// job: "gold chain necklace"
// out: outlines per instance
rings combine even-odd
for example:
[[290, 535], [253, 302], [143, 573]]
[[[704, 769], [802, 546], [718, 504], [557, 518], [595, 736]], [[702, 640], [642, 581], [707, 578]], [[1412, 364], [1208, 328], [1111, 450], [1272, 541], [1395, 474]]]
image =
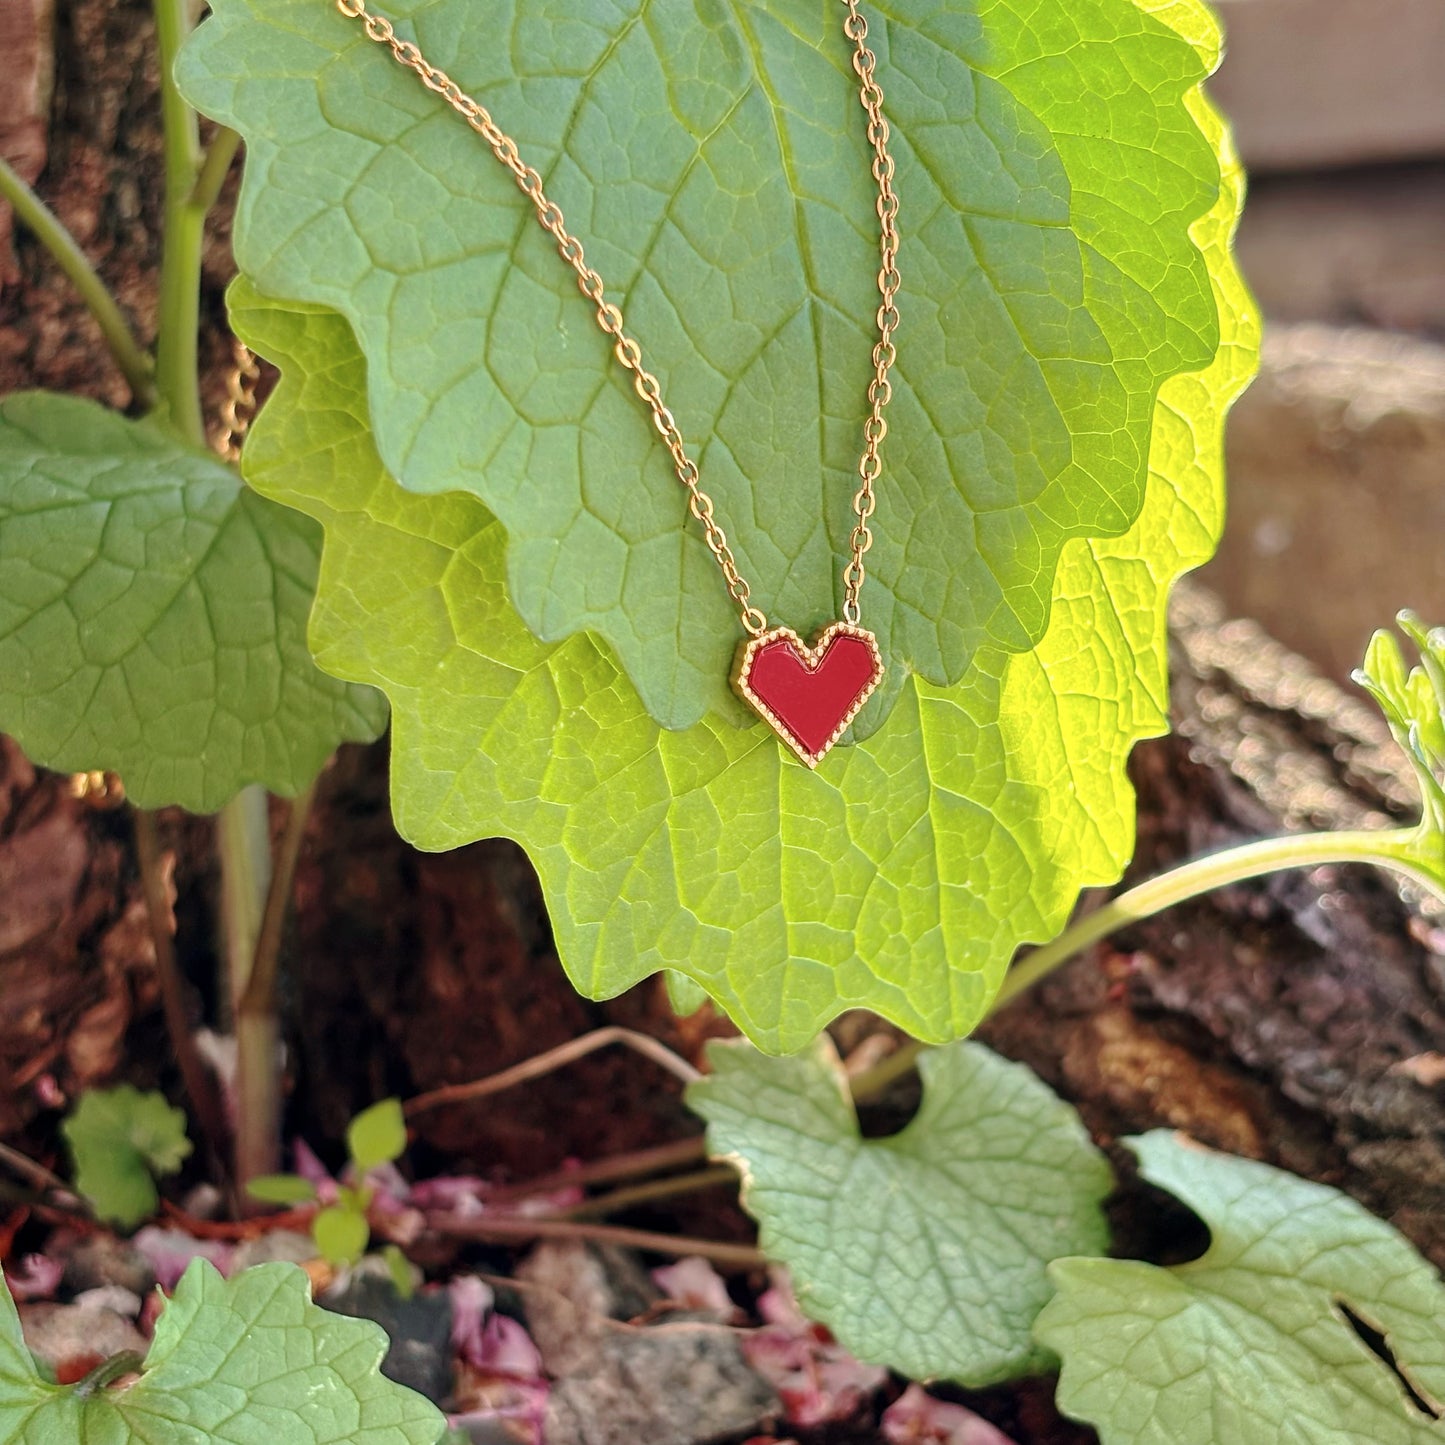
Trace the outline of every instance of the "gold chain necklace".
[[741, 572], [671, 410], [663, 402], [659, 381], [644, 367], [639, 344], [625, 332], [623, 312], [605, 297], [602, 277], [586, 262], [581, 242], [566, 229], [562, 211], [545, 193], [541, 175], [521, 158], [516, 142], [496, 125], [490, 113], [444, 72], [428, 62], [414, 43], [399, 38], [387, 17], [368, 11], [365, 0], [334, 0], [343, 16], [361, 21], [370, 40], [388, 47], [395, 60], [441, 97], [482, 138], [534, 207], [540, 224], [551, 235], [562, 258], [575, 272], [581, 293], [596, 306], [596, 323], [612, 341], [614, 357], [628, 373], [668, 450], [678, 480], [688, 493], [688, 507], [721, 571], [747, 637], [740, 645], [731, 677], [735, 689], [809, 768], [814, 767], [838, 740], [881, 680], [885, 666], [874, 634], [861, 626], [860, 594], [866, 577], [864, 558], [874, 542], [869, 523], [875, 509], [875, 485], [881, 473], [880, 448], [888, 428], [883, 412], [892, 394], [889, 373], [897, 356], [892, 336], [898, 324], [898, 200], [893, 184], [895, 168], [873, 50], [867, 45], [868, 25], [855, 0], [839, 0], [846, 12], [842, 30], [854, 47], [852, 63], [860, 83], [860, 102], [866, 114], [880, 232], [878, 339], [872, 351], [874, 374], [868, 386], [869, 415], [865, 418], [849, 558], [842, 572], [845, 594], [842, 619], [825, 626], [808, 646], [788, 627], [769, 627], [766, 615], [751, 602], [751, 588]]

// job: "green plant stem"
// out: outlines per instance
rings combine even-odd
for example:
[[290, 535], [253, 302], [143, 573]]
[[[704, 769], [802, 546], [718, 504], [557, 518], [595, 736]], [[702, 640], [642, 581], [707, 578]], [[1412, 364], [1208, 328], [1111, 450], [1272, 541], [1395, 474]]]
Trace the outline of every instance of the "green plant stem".
[[1257, 841], [1188, 862], [1123, 893], [1068, 928], [1053, 941], [1034, 950], [1010, 971], [989, 1012], [1002, 1009], [1084, 948], [1127, 926], [1214, 889], [1285, 869], [1345, 863], [1366, 863], [1394, 870], [1428, 886], [1434, 886], [1424, 873], [1410, 865], [1410, 846], [1418, 836], [1415, 828], [1396, 830], [1364, 830], [1292, 835]]
[[[1056, 939], [1032, 951], [1010, 970], [988, 1013], [1001, 1010], [1073, 956], [1117, 930], [1215, 888], [1289, 868], [1356, 862], [1392, 869], [1431, 889], [1439, 888], [1424, 870], [1412, 865], [1412, 846], [1419, 836], [1416, 828], [1393, 830], [1365, 830], [1293, 835], [1257, 841], [1186, 863], [1120, 895], [1064, 931]], [[851, 1092], [858, 1103], [874, 1099], [915, 1067], [918, 1057], [929, 1046], [908, 1039], [892, 1054], [854, 1079]]]
[[135, 808], [133, 814], [137, 857], [156, 962], [164, 1018], [171, 1043], [197, 1125], [218, 1165], [227, 1159], [228, 1134], [217, 1083], [199, 1053], [186, 1008], [185, 989], [171, 934], [171, 906], [168, 898], [160, 844], [154, 814]]
[[189, 205], [205, 217], [216, 204], [242, 139], [238, 132], [222, 126], [217, 131], [207, 151], [189, 198]]
[[192, 26], [192, 0], [154, 0], [161, 78], [161, 96], [164, 131], [165, 198], [156, 371], [157, 386], [175, 427], [199, 446], [206, 442], [199, 392], [197, 356], [202, 245], [206, 210], [194, 203], [202, 167], [198, 117], [177, 90], [172, 73], [179, 51]]
[[0, 157], [0, 196], [9, 203], [17, 219], [38, 239], [74, 286], [97, 322], [111, 355], [126, 378], [137, 406], [149, 410], [156, 402], [153, 359], [141, 348], [117, 303], [69, 231], [2, 157]]
[[124, 1351], [102, 1362], [75, 1385], [74, 1392], [76, 1397], [83, 1400], [102, 1390], [109, 1385], [126, 1376], [140, 1373], [144, 1366], [144, 1357], [139, 1351]]

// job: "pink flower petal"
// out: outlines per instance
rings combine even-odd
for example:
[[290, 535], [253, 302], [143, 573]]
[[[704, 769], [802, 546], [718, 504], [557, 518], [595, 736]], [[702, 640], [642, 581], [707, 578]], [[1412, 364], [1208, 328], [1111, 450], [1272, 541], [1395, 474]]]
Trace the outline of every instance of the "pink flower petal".
[[1013, 1441], [989, 1422], [962, 1406], [938, 1400], [931, 1396], [916, 1383], [910, 1385], [901, 1397], [884, 1412], [881, 1423], [882, 1433], [890, 1445], [1016, 1445]]

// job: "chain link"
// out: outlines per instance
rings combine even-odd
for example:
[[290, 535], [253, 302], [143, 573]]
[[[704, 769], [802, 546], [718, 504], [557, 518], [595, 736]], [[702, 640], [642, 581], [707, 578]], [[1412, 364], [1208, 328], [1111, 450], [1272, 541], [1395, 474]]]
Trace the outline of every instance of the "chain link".
[[213, 447], [223, 459], [234, 463], [239, 460], [241, 445], [256, 411], [256, 389], [260, 373], [254, 354], [240, 340], [232, 338], [233, 362], [226, 375], [227, 396], [220, 413], [220, 424], [212, 440]]
[[[581, 241], [567, 230], [561, 208], [545, 194], [542, 176], [521, 158], [516, 142], [497, 125], [489, 111], [444, 72], [427, 61], [415, 43], [400, 38], [388, 18], [368, 10], [365, 0], [334, 0], [339, 13], [362, 23], [368, 39], [389, 49], [394, 59], [446, 102], [480, 136], [532, 204], [542, 227], [553, 237], [560, 255], [576, 274], [579, 290], [595, 306], [597, 326], [612, 340], [614, 357], [631, 376], [635, 393], [648, 406], [655, 427], [668, 450], [677, 479], [688, 493], [688, 511], [702, 527], [704, 538], [719, 567], [744, 629], [755, 638], [768, 630], [766, 615], [751, 603], [750, 585], [740, 574], [726, 534], [715, 518], [712, 498], [701, 488], [698, 467], [687, 453], [684, 437], [663, 397], [660, 382], [644, 367], [640, 345], [626, 333], [622, 310], [606, 299], [603, 278], [586, 261]], [[847, 11], [843, 32], [855, 44], [853, 67], [860, 81], [860, 101], [867, 116], [867, 135], [874, 153], [871, 171], [880, 189], [876, 206], [880, 224], [878, 339], [872, 354], [874, 375], [867, 392], [871, 410], [864, 426], [864, 448], [858, 468], [861, 482], [853, 504], [857, 520], [850, 539], [851, 556], [843, 571], [845, 594], [844, 621], [859, 623], [859, 594], [866, 576], [863, 559], [874, 541], [868, 522], [875, 509], [874, 485], [881, 472], [880, 447], [887, 430], [883, 413], [891, 394], [889, 372], [897, 355], [892, 338], [898, 323], [898, 200], [893, 188], [894, 162], [888, 149], [889, 127], [882, 110], [883, 95], [875, 77], [876, 57], [867, 44], [868, 27], [856, 0], [840, 0]]]

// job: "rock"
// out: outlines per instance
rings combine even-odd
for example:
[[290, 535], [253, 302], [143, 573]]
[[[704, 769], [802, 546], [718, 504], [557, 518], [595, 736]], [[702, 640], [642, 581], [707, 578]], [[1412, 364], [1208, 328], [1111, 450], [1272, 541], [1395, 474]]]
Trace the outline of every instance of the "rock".
[[22, 1328], [27, 1345], [34, 1354], [56, 1370], [70, 1362], [107, 1358], [126, 1351], [146, 1352], [147, 1340], [131, 1321], [108, 1309], [91, 1305], [65, 1305], [49, 1303], [19, 1305]]
[[769, 1384], [747, 1364], [742, 1352], [740, 1332], [722, 1326], [699, 1323], [639, 1327], [608, 1323], [587, 1371], [563, 1378], [553, 1385], [547, 1404], [545, 1439], [551, 1445], [695, 1445], [745, 1434], [781, 1411], [781, 1404]]
[[278, 1261], [304, 1266], [317, 1258], [317, 1248], [311, 1236], [297, 1231], [277, 1229], [238, 1245], [232, 1258], [232, 1269], [238, 1271], [258, 1264]]
[[1445, 163], [1390, 166], [1330, 173], [1266, 177], [1252, 183], [1237, 239], [1239, 261], [1266, 317], [1273, 322], [1319, 321], [1337, 325], [1363, 325], [1426, 335], [1445, 334]]
[[[1318, 324], [1267, 328], [1260, 377], [1235, 407], [1228, 430], [1229, 513], [1223, 546], [1199, 579], [1222, 595], [1231, 615], [1257, 619], [1276, 639], [1308, 657], [1338, 682], [1346, 683], [1374, 629], [1387, 625], [1401, 606], [1413, 606], [1434, 624], [1445, 592], [1445, 488], [1445, 348], [1404, 336]], [[1301, 580], [1306, 578], [1308, 606], [1301, 606]]]
[[441, 1405], [453, 1389], [453, 1368], [450, 1336], [453, 1312], [446, 1292], [420, 1293], [403, 1300], [389, 1279], [356, 1270], [342, 1288], [326, 1296], [325, 1308], [353, 1317], [373, 1320], [383, 1328], [392, 1343], [381, 1369], [388, 1378], [415, 1390]]
[[1210, 92], [1234, 124], [1245, 163], [1257, 170], [1302, 169], [1445, 154], [1445, 87], [1440, 80], [1440, 58], [1445, 52], [1445, 7], [1437, 0], [1308, 0], [1216, 0], [1227, 38], [1227, 55]]
[[143, 1299], [158, 1282], [150, 1261], [128, 1241], [103, 1233], [74, 1238], [73, 1242], [57, 1239], [51, 1248], [65, 1260], [63, 1286], [74, 1294], [113, 1286], [127, 1290]]
[[639, 1264], [629, 1255], [615, 1248], [560, 1240], [541, 1243], [516, 1270], [518, 1281], [529, 1287], [525, 1292], [527, 1323], [547, 1373], [557, 1379], [589, 1366], [610, 1321], [630, 1320], [642, 1314], [663, 1295]]
[[531, 1334], [554, 1381], [547, 1405], [545, 1440], [552, 1445], [688, 1445], [745, 1434], [781, 1409], [774, 1390], [744, 1359], [740, 1332], [717, 1324], [698, 1322], [633, 1325], [619, 1322], [643, 1314], [661, 1295], [633, 1257], [616, 1250], [550, 1240], [533, 1251], [516, 1272]]

